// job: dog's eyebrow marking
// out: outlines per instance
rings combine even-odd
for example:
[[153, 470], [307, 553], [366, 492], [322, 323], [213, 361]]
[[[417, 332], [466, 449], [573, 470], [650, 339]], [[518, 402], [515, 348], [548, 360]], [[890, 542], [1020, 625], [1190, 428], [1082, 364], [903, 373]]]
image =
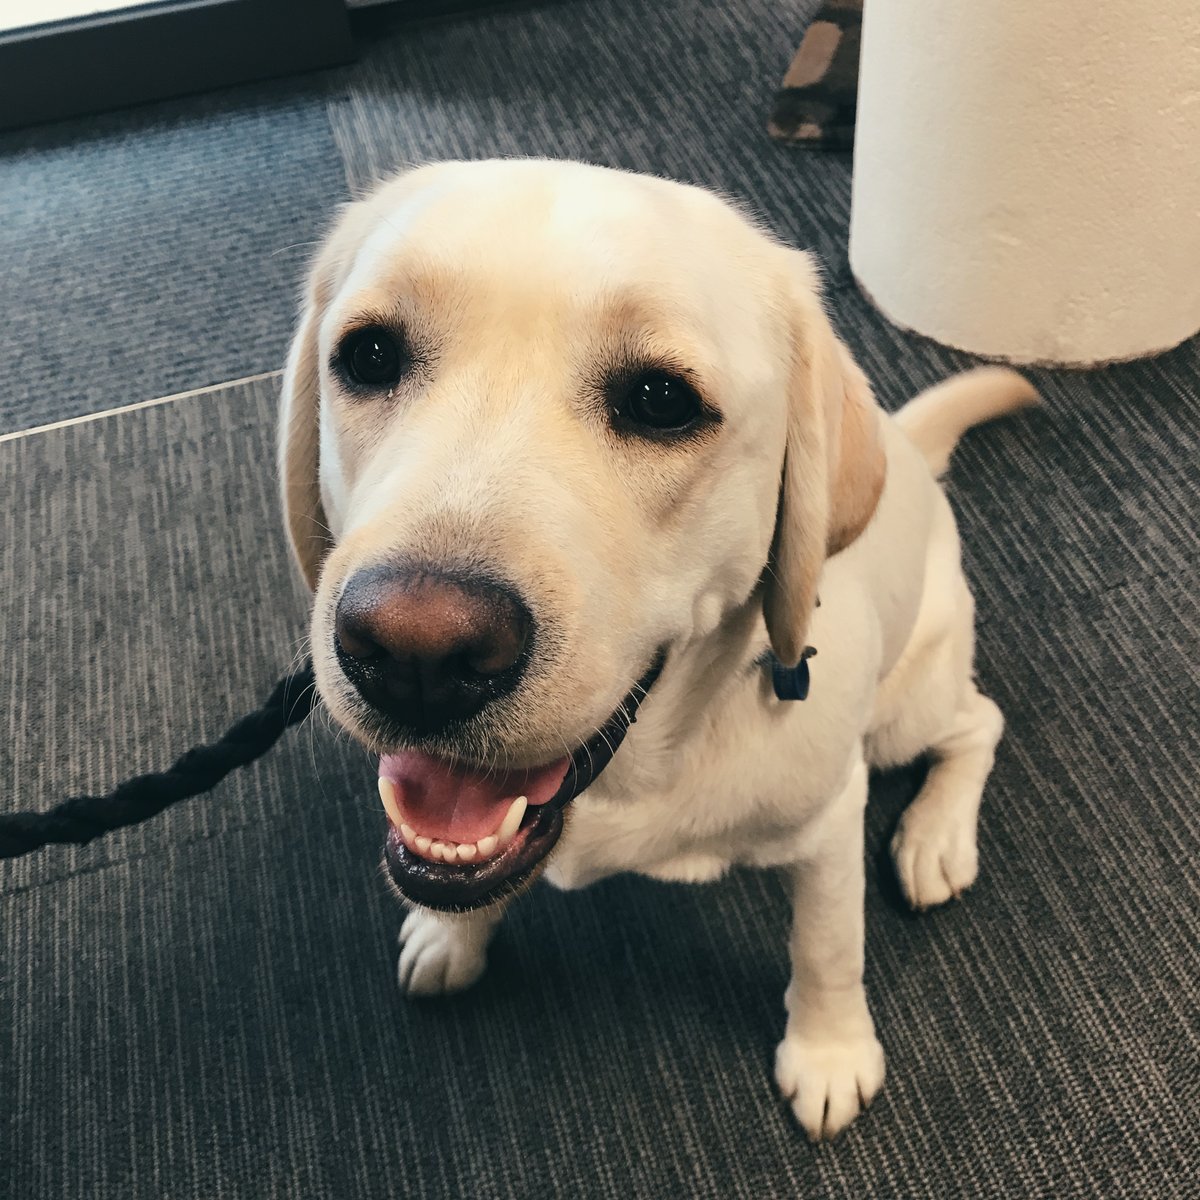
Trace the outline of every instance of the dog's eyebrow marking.
[[471, 272], [461, 265], [433, 262], [422, 259], [407, 261], [402, 259], [353, 286], [344, 287], [336, 301], [338, 339], [369, 324], [377, 324], [387, 328], [411, 327], [430, 330], [444, 323], [449, 324], [460, 308], [463, 297], [470, 293], [472, 284]]
[[652, 332], [661, 336], [685, 324], [685, 315], [679, 306], [670, 304], [661, 296], [642, 287], [637, 287], [610, 294], [599, 299], [600, 325], [603, 333], [618, 336], [628, 336], [633, 330], [645, 334]]
[[598, 354], [607, 353], [620, 362], [635, 361], [687, 375], [690, 382], [700, 390], [705, 379], [715, 374], [708, 338], [688, 304], [639, 284], [600, 296], [594, 306], [598, 314], [594, 324]]

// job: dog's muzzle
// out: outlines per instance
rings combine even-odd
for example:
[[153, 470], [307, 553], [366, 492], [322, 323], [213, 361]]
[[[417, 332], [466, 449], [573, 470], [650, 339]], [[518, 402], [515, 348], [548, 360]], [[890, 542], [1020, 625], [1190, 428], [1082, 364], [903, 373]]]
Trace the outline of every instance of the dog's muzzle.
[[496, 903], [528, 883], [562, 834], [564, 808], [595, 780], [616, 753], [640, 706], [661, 673], [666, 655], [663, 650], [605, 723], [570, 756], [533, 769], [507, 772], [487, 772], [462, 768], [418, 750], [383, 756], [379, 770], [379, 789], [390, 822], [384, 857], [389, 876], [403, 897], [430, 908], [460, 912]]

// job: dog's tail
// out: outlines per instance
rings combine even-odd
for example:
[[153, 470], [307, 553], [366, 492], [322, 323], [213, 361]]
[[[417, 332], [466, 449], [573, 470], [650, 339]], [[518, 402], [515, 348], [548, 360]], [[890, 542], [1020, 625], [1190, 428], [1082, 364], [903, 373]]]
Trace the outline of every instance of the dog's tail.
[[955, 376], [921, 393], [906, 404], [895, 415], [894, 420], [922, 453], [935, 476], [940, 477], [947, 471], [952, 453], [963, 434], [974, 426], [1039, 402], [1039, 395], [1031, 383], [1015, 371], [999, 367], [981, 367]]

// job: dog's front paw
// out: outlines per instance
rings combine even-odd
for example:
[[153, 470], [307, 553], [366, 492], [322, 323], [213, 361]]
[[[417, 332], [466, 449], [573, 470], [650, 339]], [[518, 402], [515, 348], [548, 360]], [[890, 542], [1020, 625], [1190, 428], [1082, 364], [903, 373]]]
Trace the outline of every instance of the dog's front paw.
[[794, 1035], [786, 1036], [778, 1047], [776, 1059], [776, 1080], [784, 1098], [790, 1102], [794, 1115], [812, 1140], [832, 1139], [853, 1121], [869, 1104], [883, 1083], [885, 1069], [883, 1049], [872, 1032], [849, 1040], [816, 1041]]
[[398, 970], [398, 979], [401, 990], [411, 997], [447, 994], [465, 990], [479, 979], [486, 967], [486, 951], [493, 925], [485, 920], [472, 923], [470, 917], [446, 917], [421, 909], [415, 909], [406, 918], [399, 936], [401, 947]]
[[957, 898], [975, 881], [978, 869], [977, 836], [975, 814], [969, 807], [943, 803], [923, 803], [920, 796], [903, 815], [891, 843], [891, 854], [904, 895], [913, 909], [920, 910], [931, 908]]

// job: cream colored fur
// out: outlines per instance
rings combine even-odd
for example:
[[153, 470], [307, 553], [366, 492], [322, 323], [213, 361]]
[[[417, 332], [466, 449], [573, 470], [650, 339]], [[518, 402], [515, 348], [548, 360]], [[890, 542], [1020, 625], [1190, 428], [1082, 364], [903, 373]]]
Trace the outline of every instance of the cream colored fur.
[[[889, 420], [825, 318], [813, 264], [773, 241], [727, 203], [695, 188], [573, 164], [528, 161], [437, 165], [407, 173], [347, 210], [317, 262], [286, 377], [281, 442], [284, 499], [297, 558], [316, 592], [312, 633], [319, 688], [332, 713], [367, 744], [332, 652], [331, 613], [350, 573], [395, 554], [500, 567], [556, 637], [538, 653], [520, 689], [456, 752], [510, 765], [543, 763], [586, 741], [663, 646], [670, 648], [665, 670], [612, 764], [570, 807], [566, 829], [544, 875], [553, 885], [572, 889], [622, 870], [687, 881], [714, 880], [736, 863], [787, 871], [796, 907], [787, 1027], [777, 1055], [776, 1080], [810, 1137], [835, 1136], [879, 1090], [885, 1068], [863, 985], [863, 820], [868, 766], [897, 764], [928, 752], [934, 765], [892, 843], [897, 870], [909, 903], [920, 909], [957, 897], [976, 877], [975, 819], [1003, 719], [972, 683], [973, 613], [951, 510], [935, 479], [967, 426], [1030, 402], [1033, 390], [1009, 371], [970, 372], [922, 396]], [[723, 418], [712, 438], [671, 448], [614, 438], [594, 397], [596, 374], [629, 350], [689, 369]], [[450, 918], [415, 910], [403, 928], [400, 984], [414, 996], [456, 990], [479, 977], [499, 911]], [[395, 317], [429, 353], [420, 371], [384, 403], [345, 397], [327, 366], [340, 333], [364, 315]], [[758, 660], [768, 646], [793, 664], [807, 643], [817, 647], [808, 702], [777, 702]]]

